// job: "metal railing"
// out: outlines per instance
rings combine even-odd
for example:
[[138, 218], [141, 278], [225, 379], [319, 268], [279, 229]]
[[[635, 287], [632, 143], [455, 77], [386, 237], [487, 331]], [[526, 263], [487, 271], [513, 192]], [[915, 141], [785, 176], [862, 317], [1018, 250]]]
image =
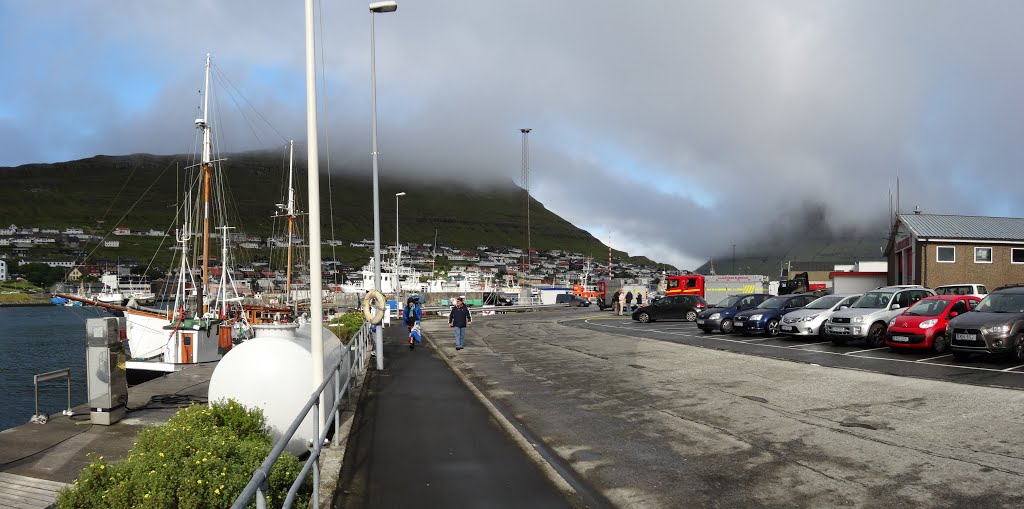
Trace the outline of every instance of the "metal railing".
[[67, 409], [62, 412], [63, 415], [69, 416], [73, 414], [71, 407], [71, 395], [70, 368], [66, 368], [34, 375], [35, 411], [30, 421], [41, 424], [47, 423], [48, 417], [39, 413], [39, 383], [63, 378], [67, 380]]
[[[313, 477], [313, 498], [311, 507], [319, 508], [319, 495], [320, 453], [329, 431], [333, 423], [335, 444], [339, 443], [340, 425], [340, 404], [344, 395], [348, 403], [351, 399], [352, 381], [365, 370], [367, 361], [367, 352], [373, 340], [369, 324], [365, 322], [345, 348], [337, 364], [330, 368], [331, 373], [312, 394], [295, 419], [283, 434], [262, 464], [253, 474], [249, 482], [232, 504], [233, 509], [242, 509], [255, 497], [256, 509], [265, 509], [269, 475], [270, 471], [312, 409], [314, 417], [314, 436], [319, 437], [311, 446], [310, 455], [290, 489], [282, 507], [287, 509], [291, 507], [299, 490], [312, 469]], [[322, 433], [319, 426], [320, 402], [321, 395], [333, 380], [334, 386], [334, 404], [329, 413]], [[345, 376], [342, 383], [343, 371]]]

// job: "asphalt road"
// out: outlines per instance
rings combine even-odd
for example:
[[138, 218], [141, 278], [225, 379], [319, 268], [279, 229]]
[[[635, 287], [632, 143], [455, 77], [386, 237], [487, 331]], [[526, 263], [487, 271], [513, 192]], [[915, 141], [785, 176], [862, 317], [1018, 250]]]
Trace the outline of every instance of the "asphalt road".
[[[477, 318], [468, 332], [467, 349], [457, 352], [448, 344], [441, 347], [459, 370], [490, 400], [534, 438], [538, 449], [570, 467], [575, 477], [618, 507], [696, 507], [757, 508], [761, 507], [986, 508], [1024, 506], [1024, 413], [1024, 391], [984, 385], [989, 376], [1007, 386], [1018, 376], [1011, 365], [983, 361], [964, 367], [920, 363], [915, 355], [886, 360], [887, 353], [859, 352], [852, 346], [829, 353], [824, 345], [738, 337], [702, 337], [691, 324], [662, 322], [642, 326], [589, 308]], [[886, 370], [932, 370], [939, 375], [893, 376]], [[447, 333], [443, 322], [425, 321], [426, 330], [441, 337]], [[972, 383], [951, 383], [942, 379], [970, 378]]]
[[784, 336], [771, 337], [736, 334], [702, 333], [692, 322], [669, 320], [643, 324], [626, 317], [606, 313], [566, 323], [574, 326], [663, 341], [833, 367], [859, 369], [900, 376], [910, 376], [962, 383], [1024, 389], [1024, 366], [1006, 357], [973, 356], [969, 361], [955, 361], [951, 353], [936, 354], [925, 351], [890, 351], [889, 347], [869, 348], [861, 342], [838, 346], [823, 338], [799, 338]]

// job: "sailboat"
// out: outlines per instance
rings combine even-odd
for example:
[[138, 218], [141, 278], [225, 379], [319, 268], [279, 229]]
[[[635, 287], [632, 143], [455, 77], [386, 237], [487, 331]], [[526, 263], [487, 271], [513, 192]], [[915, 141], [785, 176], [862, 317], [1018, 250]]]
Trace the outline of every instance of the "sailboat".
[[[58, 296], [122, 312], [125, 319], [126, 367], [128, 371], [173, 372], [193, 364], [218, 361], [236, 344], [253, 337], [252, 324], [288, 320], [290, 314], [288, 308], [244, 305], [236, 283], [231, 277], [229, 248], [231, 226], [213, 226], [211, 195], [222, 196], [210, 190], [218, 184], [219, 162], [214, 160], [211, 127], [208, 118], [211, 57], [206, 55], [202, 118], [195, 119], [195, 125], [202, 133], [202, 151], [200, 163], [188, 169], [198, 167], [201, 173], [196, 180], [198, 188], [195, 208], [200, 217], [193, 219], [192, 190], [186, 191], [180, 227], [176, 231], [180, 261], [177, 272], [177, 282], [172, 306], [166, 310], [147, 308], [134, 303], [125, 306], [64, 294]], [[216, 285], [211, 282], [211, 227], [221, 230], [221, 267]], [[190, 258], [193, 249], [201, 250], [201, 266], [193, 267]]]

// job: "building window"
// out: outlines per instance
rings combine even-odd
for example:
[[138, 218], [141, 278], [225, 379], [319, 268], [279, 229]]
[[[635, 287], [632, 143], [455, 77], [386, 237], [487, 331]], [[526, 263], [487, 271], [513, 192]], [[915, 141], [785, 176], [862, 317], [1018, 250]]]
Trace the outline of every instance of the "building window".
[[937, 246], [937, 254], [936, 261], [942, 263], [955, 263], [955, 248], [952, 246]]
[[1011, 248], [1011, 263], [1016, 264], [1024, 264], [1024, 248]]
[[992, 263], [992, 247], [975, 247], [975, 263]]

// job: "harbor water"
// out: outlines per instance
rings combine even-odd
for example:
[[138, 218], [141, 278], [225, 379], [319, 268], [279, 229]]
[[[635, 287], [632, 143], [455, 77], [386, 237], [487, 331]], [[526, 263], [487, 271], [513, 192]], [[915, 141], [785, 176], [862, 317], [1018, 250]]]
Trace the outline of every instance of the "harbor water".
[[[71, 368], [71, 407], [85, 403], [87, 398], [85, 374], [85, 320], [89, 318], [111, 316], [98, 308], [43, 306], [39, 307], [0, 307], [0, 400], [0, 430], [28, 423], [35, 411], [33, 375], [65, 368]], [[58, 414], [67, 407], [67, 382], [63, 379], [39, 383], [39, 412], [48, 415]]]

